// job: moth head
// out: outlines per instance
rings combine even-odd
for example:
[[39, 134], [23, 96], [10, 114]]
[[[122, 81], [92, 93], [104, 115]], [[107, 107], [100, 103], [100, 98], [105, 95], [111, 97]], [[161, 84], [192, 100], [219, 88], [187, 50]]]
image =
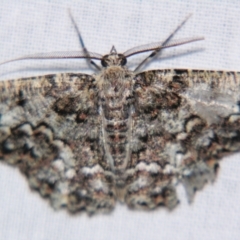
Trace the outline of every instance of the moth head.
[[126, 57], [122, 54], [118, 54], [114, 46], [113, 46], [109, 54], [103, 56], [101, 60], [101, 63], [103, 67], [116, 66], [122, 66], [126, 65], [127, 61]]

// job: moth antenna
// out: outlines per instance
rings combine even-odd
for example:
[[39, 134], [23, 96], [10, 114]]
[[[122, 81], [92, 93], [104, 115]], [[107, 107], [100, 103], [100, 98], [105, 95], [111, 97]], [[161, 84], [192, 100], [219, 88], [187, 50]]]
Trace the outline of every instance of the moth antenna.
[[156, 42], [143, 45], [138, 46], [130, 49], [123, 53], [123, 55], [127, 58], [134, 55], [145, 52], [152, 51], [160, 48], [158, 47], [161, 46], [161, 49], [173, 47], [182, 45], [197, 41], [204, 40], [204, 37], [192, 37], [190, 38], [186, 38], [182, 39], [172, 40], [167, 44], [164, 46], [162, 46], [163, 42]]
[[79, 29], [71, 13], [70, 9], [68, 9], [68, 13], [72, 23], [78, 36], [79, 40], [79, 41], [84, 52], [86, 57], [86, 59], [90, 67], [94, 66], [99, 72], [101, 69], [91, 58], [91, 57], [85, 45]]
[[[0, 65], [6, 64], [7, 63], [21, 60], [38, 59], [69, 59], [80, 58], [84, 58], [86, 59], [87, 57], [84, 51], [61, 51], [57, 52], [41, 53], [39, 53], [33, 54], [24, 56], [19, 58], [13, 59], [0, 63]], [[103, 56], [97, 53], [93, 53], [89, 52], [89, 57], [92, 59], [101, 60]]]
[[44, 53], [40, 53], [32, 54], [17, 58], [5, 61], [1, 63], [0, 64], [1, 65], [11, 62], [22, 60], [35, 59], [66, 59], [81, 58], [85, 58], [92, 68], [92, 65], [99, 70], [101, 70], [101, 68], [91, 59], [101, 60], [103, 56], [100, 54], [96, 53], [88, 52], [85, 46], [79, 30], [78, 29], [76, 24], [69, 10], [69, 15], [71, 19], [75, 29], [77, 32], [83, 50], [79, 51], [63, 51]]
[[163, 49], [163, 47], [167, 45], [167, 44], [174, 36], [177, 32], [177, 31], [181, 29], [182, 27], [192, 15], [193, 14], [189, 14], [175, 29], [166, 39], [167, 40], [163, 41], [162, 45], [161, 45], [157, 48], [147, 57], [138, 65], [134, 71], [134, 72], [138, 71], [143, 64], [147, 61], [152, 58]]

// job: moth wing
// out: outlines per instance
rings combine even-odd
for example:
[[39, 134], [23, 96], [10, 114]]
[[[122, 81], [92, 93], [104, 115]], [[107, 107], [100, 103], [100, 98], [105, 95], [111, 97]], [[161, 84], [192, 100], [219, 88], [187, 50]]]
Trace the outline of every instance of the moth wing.
[[81, 74], [57, 74], [16, 80], [4, 81], [0, 82], [0, 159], [10, 164], [18, 166], [23, 174], [27, 176], [31, 188], [39, 191], [42, 196], [50, 199], [51, 204], [54, 208], [67, 207], [69, 211], [74, 212], [81, 210], [85, 210], [90, 214], [98, 210], [108, 210], [112, 209], [115, 203], [112, 184], [106, 178], [102, 168], [99, 163], [103, 158], [103, 151], [99, 131], [101, 122], [99, 120], [97, 98], [97, 92], [95, 80], [92, 76]]
[[182, 182], [185, 187], [189, 201], [191, 202], [196, 191], [203, 188], [206, 182], [213, 182], [216, 176], [219, 161], [222, 157], [240, 150], [240, 77], [240, 73], [191, 70], [157, 70], [140, 73], [136, 76], [134, 90], [135, 104], [135, 111], [133, 119], [132, 158], [133, 179], [127, 188], [126, 201], [130, 207], [151, 209], [163, 204], [172, 210], [178, 203], [175, 187], [178, 182]]

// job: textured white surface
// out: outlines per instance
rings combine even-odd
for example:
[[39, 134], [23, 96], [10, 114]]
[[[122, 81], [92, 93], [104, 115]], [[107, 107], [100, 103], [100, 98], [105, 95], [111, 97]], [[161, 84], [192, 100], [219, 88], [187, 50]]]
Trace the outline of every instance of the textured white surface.
[[[0, 40], [1, 48], [0, 62], [31, 53], [72, 50], [79, 50], [79, 43], [68, 16], [66, 8], [70, 8], [80, 28], [87, 46], [90, 51], [102, 54], [108, 53], [113, 43], [120, 53], [132, 47], [147, 43], [164, 40], [173, 29], [190, 13], [194, 15], [175, 38], [198, 36], [203, 36], [207, 39], [202, 42], [164, 51], [165, 59], [154, 62], [145, 69], [164, 68], [185, 68], [224, 70], [240, 70], [240, 20], [239, 16], [240, 6], [239, 1], [176, 1], [131, 0], [119, 2], [115, 1], [45, 0], [38, 1], [22, 0], [1, 0], [0, 9]], [[219, 176], [214, 185], [209, 185], [202, 191], [197, 194], [193, 205], [188, 205], [183, 188], [179, 187], [179, 194], [181, 198], [181, 203], [172, 213], [162, 209], [152, 212], [134, 212], [119, 204], [111, 215], [99, 215], [89, 218], [85, 214], [72, 216], [63, 211], [54, 212], [47, 203], [40, 198], [37, 193], [31, 193], [25, 180], [17, 170], [0, 164], [0, 239], [141, 239], [239, 239], [240, 233], [240, 209], [239, 205], [240, 191], [239, 177], [240, 165], [240, 153], [222, 161]], [[89, 72], [83, 60], [48, 60], [44, 61], [23, 61], [0, 66], [0, 80], [57, 72]], [[139, 62], [142, 56], [137, 56], [130, 61], [130, 66]], [[174, 59], [170, 55], [177, 55]]]

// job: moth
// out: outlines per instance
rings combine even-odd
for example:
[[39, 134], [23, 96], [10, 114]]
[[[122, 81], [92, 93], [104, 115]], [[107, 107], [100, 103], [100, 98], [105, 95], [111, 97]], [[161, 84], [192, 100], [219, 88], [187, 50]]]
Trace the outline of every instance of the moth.
[[[72, 213], [83, 211], [92, 214], [100, 211], [107, 212], [113, 209], [117, 201], [124, 203], [132, 209], [157, 209], [160, 205], [172, 210], [179, 202], [176, 192], [176, 184], [183, 184], [186, 190], [188, 201], [192, 201], [196, 191], [202, 189], [207, 182], [213, 182], [216, 177], [220, 159], [240, 150], [240, 73], [234, 72], [175, 69], [152, 70], [138, 73], [139, 68], [148, 60], [160, 53], [162, 49], [200, 40], [199, 37], [175, 41], [171, 39], [189, 18], [188, 16], [164, 42], [153, 43], [133, 48], [120, 55], [113, 46], [109, 54], [103, 56], [99, 54], [90, 52], [86, 49], [74, 19], [70, 16], [84, 50], [73, 52], [60, 52], [30, 55], [13, 60], [67, 58], [85, 58], [98, 72], [92, 75], [77, 73], [65, 73], [18, 79], [0, 82], [0, 161], [17, 166], [28, 179], [31, 188], [38, 191], [42, 197], [49, 199], [54, 209], [64, 207]], [[152, 53], [133, 72], [126, 67], [127, 58], [133, 55], [148, 51]], [[101, 60], [100, 68], [93, 60]]]

